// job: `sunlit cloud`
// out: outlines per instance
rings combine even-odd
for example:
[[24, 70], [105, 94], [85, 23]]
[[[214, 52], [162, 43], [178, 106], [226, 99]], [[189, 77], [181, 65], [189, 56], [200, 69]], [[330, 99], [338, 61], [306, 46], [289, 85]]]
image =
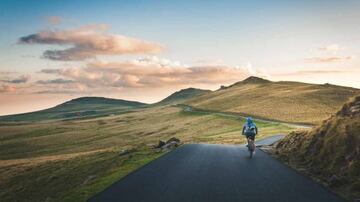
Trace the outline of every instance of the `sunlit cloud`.
[[73, 80], [69, 80], [58, 78], [59, 79], [47, 80], [40, 80], [35, 83], [47, 85], [48, 84], [66, 84], [75, 82]]
[[324, 46], [319, 48], [319, 50], [324, 51], [335, 52], [345, 49], [341, 47], [337, 44], [329, 44], [331, 45]]
[[90, 92], [89, 90], [90, 90], [86, 85], [70, 80], [59, 78], [58, 79], [46, 80], [40, 80], [32, 84], [31, 88], [27, 89], [29, 94], [66, 94], [75, 95], [86, 94], [90, 94], [95, 91], [92, 88]]
[[15, 92], [17, 90], [15, 86], [10, 85], [6, 85], [4, 84], [0, 86], [0, 93], [2, 93]]
[[254, 76], [258, 76], [264, 78], [270, 78], [271, 76], [266, 70], [257, 68], [254, 68], [250, 62], [248, 62], [246, 66], [242, 67], [243, 68], [250, 74], [248, 75]]
[[343, 50], [346, 49], [342, 47], [337, 44], [331, 44], [318, 48], [318, 50], [326, 52], [325, 53], [325, 55], [306, 58], [305, 59], [306, 62], [315, 63], [328, 63], [343, 62], [352, 60], [356, 57], [351, 55], [349, 56], [339, 56], [338, 52]]
[[9, 83], [18, 84], [23, 83], [27, 83], [31, 78], [31, 76], [29, 75], [22, 75], [20, 76], [15, 78], [1, 79], [0, 77], [0, 81], [2, 82]]
[[349, 61], [355, 58], [354, 56], [325, 56], [321, 57], [316, 57], [306, 58], [305, 61], [313, 63], [327, 63], [340, 62]]
[[45, 69], [41, 71], [44, 73], [54, 74], [71, 80], [77, 83], [83, 84], [90, 88], [106, 87], [127, 88], [158, 88], [175, 86], [179, 87], [188, 85], [217, 84], [227, 84], [241, 80], [252, 74], [245, 67], [219, 66], [189, 66], [166, 59], [162, 59], [155, 57], [145, 58], [136, 60], [132, 60], [117, 62], [110, 62], [96, 61], [88, 63], [85, 67], [73, 68], [51, 69]]
[[300, 71], [285, 72], [279, 73], [275, 73], [271, 75], [274, 76], [302, 76], [313, 75], [317, 75], [338, 74], [343, 74], [350, 73], [353, 71], [345, 70], [298, 70]]
[[125, 55], [130, 54], [134, 55], [139, 54], [154, 54], [162, 52], [164, 48], [163, 46], [157, 43], [146, 41], [121, 35], [116, 35], [107, 33], [108, 27], [105, 25], [91, 25], [78, 28], [77, 29], [49, 31], [43, 31], [35, 34], [31, 34], [20, 38], [18, 41], [19, 44], [38, 44], [61, 45], [67, 48], [63, 49], [46, 50], [43, 54], [43, 57], [51, 60], [72, 61], [79, 61], [91, 58], [95, 58], [99, 55]]

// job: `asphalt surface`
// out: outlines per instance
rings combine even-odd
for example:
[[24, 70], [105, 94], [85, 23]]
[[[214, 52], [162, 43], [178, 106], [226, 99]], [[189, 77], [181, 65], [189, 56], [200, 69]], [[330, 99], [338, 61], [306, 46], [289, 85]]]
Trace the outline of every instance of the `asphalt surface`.
[[305, 202], [312, 201], [323, 201], [330, 202], [343, 200], [334, 194], [315, 182], [291, 169], [258, 149], [253, 159], [249, 159], [249, 154], [244, 146], [213, 145], [209, 144], [191, 144], [182, 146], [136, 171], [114, 184], [101, 193], [90, 199], [91, 202], [96, 201], [110, 202], [114, 201], [125, 202], [141, 202], [145, 201], [154, 202], [185, 202], [189, 201], [200, 202], [210, 202], [217, 201], [221, 202], [248, 201], [256, 202], [263, 201]]
[[280, 135], [274, 135], [270, 137], [259, 140], [256, 140], [255, 144], [257, 145], [255, 146], [259, 146], [270, 145], [280, 140], [286, 136], [282, 134], [278, 134]]

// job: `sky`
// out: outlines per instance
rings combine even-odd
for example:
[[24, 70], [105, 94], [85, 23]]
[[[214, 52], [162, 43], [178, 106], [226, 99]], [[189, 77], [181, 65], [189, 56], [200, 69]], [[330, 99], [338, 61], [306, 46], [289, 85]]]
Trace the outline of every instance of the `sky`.
[[278, 0], [230, 1], [198, 1], [194, 0], [154, 1], [117, 1], [73, 0], [51, 1], [36, 0], [32, 1], [0, 0], [0, 115], [13, 114], [48, 108], [73, 98], [85, 96], [101, 96], [153, 103], [180, 89], [192, 87], [216, 90], [222, 85], [229, 85], [250, 76], [258, 76], [275, 81], [288, 80], [315, 83], [329, 83], [360, 88], [360, 1], [354, 0], [282, 1]]

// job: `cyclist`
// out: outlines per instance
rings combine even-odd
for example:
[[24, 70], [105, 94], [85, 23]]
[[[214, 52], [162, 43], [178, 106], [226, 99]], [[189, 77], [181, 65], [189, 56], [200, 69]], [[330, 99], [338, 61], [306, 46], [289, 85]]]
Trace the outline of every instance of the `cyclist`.
[[249, 143], [249, 139], [252, 139], [250, 140], [255, 141], [255, 136], [257, 135], [258, 131], [257, 127], [252, 118], [251, 117], [247, 117], [246, 120], [246, 122], [243, 127], [242, 134], [243, 135], [245, 135], [247, 139], [248, 144]]

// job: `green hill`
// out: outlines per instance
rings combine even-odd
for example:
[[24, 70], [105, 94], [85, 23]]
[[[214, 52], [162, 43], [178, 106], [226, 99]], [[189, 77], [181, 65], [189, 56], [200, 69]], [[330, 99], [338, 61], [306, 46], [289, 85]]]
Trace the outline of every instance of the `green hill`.
[[354, 100], [344, 105], [340, 111], [335, 115], [323, 122], [322, 125], [310, 131], [294, 132], [278, 143], [277, 148], [277, 152], [280, 158], [295, 166], [307, 171], [312, 175], [324, 182], [333, 189], [349, 199], [360, 198], [360, 96], [357, 96]]
[[139, 108], [147, 106], [147, 104], [131, 101], [117, 99], [113, 99], [100, 97], [81, 97], [64, 103], [59, 105], [52, 108], [47, 109], [34, 112], [12, 115], [4, 116], [0, 116], [0, 121], [8, 122], [15, 121], [42, 121], [58, 119], [69, 119], [91, 117], [101, 116], [121, 113], [128, 110]]
[[281, 81], [275, 82], [256, 77], [250, 77], [244, 80], [227, 87], [223, 87], [219, 90], [208, 93], [186, 101], [185, 103], [199, 109], [237, 113], [245, 115], [250, 115], [258, 117], [288, 122], [305, 123], [309, 123], [316, 124], [327, 118], [334, 113], [346, 102], [360, 91], [358, 89], [327, 84], [322, 85], [296, 82]]
[[162, 105], [177, 104], [182, 103], [185, 101], [198, 96], [211, 92], [210, 90], [206, 90], [194, 88], [186, 88], [188, 89], [183, 89], [172, 94], [167, 97], [156, 104], [157, 105]]

